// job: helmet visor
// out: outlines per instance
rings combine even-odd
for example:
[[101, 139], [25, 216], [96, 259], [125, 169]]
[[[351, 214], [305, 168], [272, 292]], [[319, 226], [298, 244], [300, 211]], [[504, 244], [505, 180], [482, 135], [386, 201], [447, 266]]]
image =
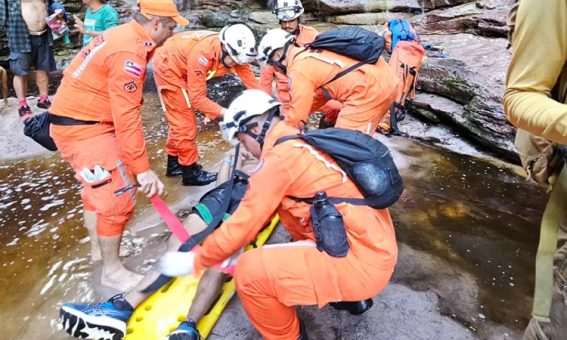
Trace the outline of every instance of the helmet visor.
[[279, 20], [284, 21], [290, 21], [296, 18], [297, 14], [295, 8], [289, 7], [287, 8], [283, 8], [276, 10], [276, 15]]

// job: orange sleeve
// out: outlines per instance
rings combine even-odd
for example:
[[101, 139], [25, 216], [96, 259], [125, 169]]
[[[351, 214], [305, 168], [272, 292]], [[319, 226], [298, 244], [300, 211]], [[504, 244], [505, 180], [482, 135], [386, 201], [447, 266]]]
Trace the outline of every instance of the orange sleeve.
[[195, 267], [209, 267], [224, 260], [252, 241], [278, 207], [293, 181], [292, 175], [280, 157], [274, 154], [270, 154], [265, 157], [260, 169], [250, 177], [248, 189], [237, 209], [211, 236], [207, 237], [201, 250], [197, 255], [195, 261]]
[[289, 80], [291, 100], [288, 110], [285, 117], [285, 122], [289, 125], [295, 128], [297, 127], [300, 121], [307, 121], [310, 112], [314, 101], [314, 93], [317, 87], [311, 79], [299, 72], [290, 72], [289, 76]]
[[261, 70], [261, 75], [260, 82], [261, 90], [262, 90], [268, 94], [271, 95], [273, 94], [273, 85], [274, 73], [275, 71], [273, 67], [268, 65], [269, 66], [262, 67]]
[[150, 169], [144, 138], [141, 116], [142, 92], [146, 69], [146, 61], [133, 53], [124, 52], [115, 54], [109, 57], [106, 62], [108, 73], [108, 88], [114, 126], [116, 135], [124, 161], [134, 174], [140, 174]]
[[262, 90], [262, 88], [260, 84], [255, 76], [253, 71], [250, 66], [251, 65], [236, 65], [235, 68], [236, 73], [244, 84], [247, 89], [258, 89]]
[[188, 57], [187, 74], [187, 84], [189, 97], [192, 108], [201, 112], [211, 119], [217, 118], [220, 114], [223, 108], [222, 106], [216, 103], [207, 97], [207, 76], [212, 62], [199, 50], [197, 46], [192, 51]]

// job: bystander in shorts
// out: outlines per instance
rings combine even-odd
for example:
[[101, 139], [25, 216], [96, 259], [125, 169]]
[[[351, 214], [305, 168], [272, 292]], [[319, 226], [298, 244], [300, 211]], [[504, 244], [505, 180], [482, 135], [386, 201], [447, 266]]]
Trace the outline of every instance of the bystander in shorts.
[[32, 65], [37, 70], [45, 71], [49, 72], [55, 70], [56, 66], [52, 47], [49, 43], [48, 34], [52, 34], [46, 31], [42, 34], [37, 36], [35, 35], [30, 35], [31, 49], [31, 53], [25, 53], [11, 52], [9, 56], [10, 68], [14, 75], [21, 76], [28, 76]]

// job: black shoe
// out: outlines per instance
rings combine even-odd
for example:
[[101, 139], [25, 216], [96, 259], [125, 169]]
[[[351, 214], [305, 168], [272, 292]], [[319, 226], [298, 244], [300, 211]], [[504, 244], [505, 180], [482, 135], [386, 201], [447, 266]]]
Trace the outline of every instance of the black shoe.
[[189, 166], [180, 165], [183, 172], [182, 179], [182, 184], [185, 186], [203, 186], [209, 184], [217, 179], [217, 173], [213, 173], [203, 170], [201, 165], [195, 163]]
[[331, 128], [335, 125], [328, 122], [327, 123], [326, 117], [323, 115], [320, 120], [318, 128], [321, 129]]
[[18, 108], [18, 113], [20, 117], [23, 117], [28, 115], [31, 116], [33, 114], [29, 106], [27, 105], [25, 105]]
[[42, 101], [38, 101], [36, 106], [39, 108], [44, 109], [48, 109], [51, 105], [51, 100], [50, 102], [49, 98], [46, 98], [46, 99]]
[[298, 339], [299, 340], [309, 340], [303, 321], [300, 320], [300, 335]]
[[332, 307], [338, 310], [344, 310], [348, 311], [351, 315], [360, 315], [370, 309], [373, 305], [373, 299], [366, 299], [368, 300], [349, 302], [346, 301], [336, 302], [329, 303]]
[[179, 163], [178, 162], [178, 157], [176, 156], [172, 156], [168, 154], [167, 164], [166, 175], [168, 177], [173, 177], [180, 176], [184, 173], [183, 172]]

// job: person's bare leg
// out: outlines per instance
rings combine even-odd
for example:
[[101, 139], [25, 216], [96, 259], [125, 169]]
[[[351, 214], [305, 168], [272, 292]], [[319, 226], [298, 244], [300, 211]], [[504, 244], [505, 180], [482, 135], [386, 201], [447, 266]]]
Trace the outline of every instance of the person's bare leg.
[[36, 84], [39, 90], [40, 97], [41, 96], [47, 96], [48, 94], [48, 83], [49, 85], [48, 77], [48, 73], [45, 71], [37, 70], [36, 73]]
[[208, 268], [203, 274], [199, 282], [195, 296], [187, 315], [187, 318], [193, 320], [197, 323], [203, 317], [210, 307], [213, 302], [218, 296], [223, 285], [226, 280], [227, 275], [216, 269]]
[[16, 95], [18, 100], [22, 100], [26, 98], [28, 85], [28, 76], [14, 76], [13, 81], [14, 91], [15, 89]]
[[120, 260], [119, 253], [121, 236], [109, 237], [102, 236], [98, 236], [102, 258], [102, 267], [101, 284], [105, 286], [113, 288], [120, 291], [127, 291], [133, 288], [139, 283], [143, 276], [133, 272], [125, 268]]
[[96, 229], [96, 212], [84, 210], [83, 216], [84, 218], [84, 224], [88, 232], [90, 240], [91, 250], [91, 259], [93, 263], [102, 260], [100, 246]]
[[[147, 297], [153, 293], [143, 293], [143, 291], [159, 277], [159, 273], [155, 271], [149, 271], [143, 278], [133, 289], [125, 294], [125, 299], [135, 308], [147, 298]], [[199, 216], [195, 214], [190, 214], [182, 223], [191, 236], [204, 230], [207, 226]], [[168, 241], [167, 251], [175, 251], [180, 247], [181, 243], [177, 238], [172, 235]]]

